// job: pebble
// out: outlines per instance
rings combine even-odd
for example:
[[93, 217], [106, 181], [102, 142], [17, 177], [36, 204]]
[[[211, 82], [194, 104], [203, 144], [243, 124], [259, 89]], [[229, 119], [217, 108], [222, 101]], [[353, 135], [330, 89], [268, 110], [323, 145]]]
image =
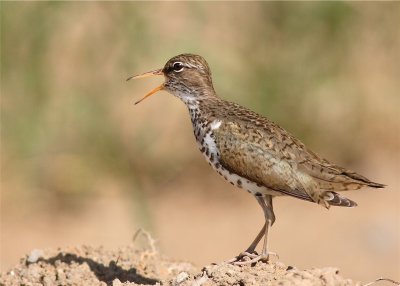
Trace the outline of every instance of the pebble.
[[279, 268], [283, 269], [286, 268], [285, 264], [284, 263], [277, 261], [279, 262], [275, 262], [276, 267]]
[[33, 249], [35, 250], [32, 250], [27, 259], [27, 260], [29, 263], [33, 263], [37, 262], [39, 258], [43, 257], [43, 251], [38, 249]]
[[176, 283], [179, 284], [183, 282], [188, 279], [189, 275], [188, 273], [184, 272], [180, 272], [176, 278]]

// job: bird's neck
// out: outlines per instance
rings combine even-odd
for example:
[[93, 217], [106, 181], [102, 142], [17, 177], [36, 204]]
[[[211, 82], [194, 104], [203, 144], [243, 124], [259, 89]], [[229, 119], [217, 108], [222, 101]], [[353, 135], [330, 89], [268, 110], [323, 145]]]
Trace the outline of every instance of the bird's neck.
[[212, 117], [212, 113], [213, 107], [217, 106], [221, 100], [214, 93], [211, 95], [206, 95], [191, 97], [186, 97], [183, 99], [181, 98], [187, 107], [190, 115], [192, 123], [194, 127], [200, 125], [204, 127], [210, 123], [210, 117]]
[[199, 113], [202, 113], [203, 109], [211, 102], [220, 100], [217, 96], [215, 92], [212, 88], [208, 89], [204, 89], [188, 90], [184, 92], [181, 92], [175, 93], [175, 96], [182, 100], [189, 110], [194, 110]]

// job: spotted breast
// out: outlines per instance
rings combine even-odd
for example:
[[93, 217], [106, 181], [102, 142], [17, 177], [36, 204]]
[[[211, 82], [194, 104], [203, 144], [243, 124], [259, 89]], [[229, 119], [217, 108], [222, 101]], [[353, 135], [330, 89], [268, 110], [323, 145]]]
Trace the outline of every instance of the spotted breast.
[[210, 166], [222, 177], [232, 185], [246, 190], [250, 193], [256, 196], [267, 195], [280, 196], [285, 194], [277, 192], [267, 188], [259, 183], [256, 183], [244, 177], [225, 167], [220, 160], [220, 151], [217, 144], [214, 132], [218, 130], [224, 123], [222, 119], [215, 119], [209, 122], [204, 120], [201, 120], [199, 114], [199, 108], [189, 108], [189, 109], [195, 137], [201, 152], [205, 157]]

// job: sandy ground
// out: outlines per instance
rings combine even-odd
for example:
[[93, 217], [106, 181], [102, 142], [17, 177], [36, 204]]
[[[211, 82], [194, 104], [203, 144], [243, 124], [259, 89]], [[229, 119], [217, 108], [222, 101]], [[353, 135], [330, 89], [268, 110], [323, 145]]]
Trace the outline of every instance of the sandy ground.
[[180, 285], [184, 286], [219, 285], [360, 285], [362, 283], [343, 278], [335, 268], [327, 268], [300, 270], [292, 266], [287, 266], [280, 262], [274, 262], [270, 264], [259, 262], [254, 265], [237, 266], [225, 263], [213, 264], [201, 268], [187, 262], [176, 261], [160, 255], [154, 248], [140, 249], [133, 244], [116, 250], [108, 250], [102, 247], [97, 248], [85, 246], [48, 250], [34, 250], [28, 255], [20, 260], [20, 263], [10, 270], [0, 274], [0, 285], [83, 285], [132, 285]]

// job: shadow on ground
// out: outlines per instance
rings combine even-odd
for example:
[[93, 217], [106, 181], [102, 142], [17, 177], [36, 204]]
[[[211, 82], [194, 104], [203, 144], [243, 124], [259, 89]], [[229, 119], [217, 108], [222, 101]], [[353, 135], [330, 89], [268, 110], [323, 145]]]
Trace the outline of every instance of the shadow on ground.
[[[137, 269], [133, 268], [126, 270], [116, 264], [119, 262], [111, 261], [108, 266], [106, 266], [89, 258], [82, 257], [71, 253], [59, 253], [58, 255], [47, 259], [40, 258], [36, 263], [41, 261], [42, 262], [50, 264], [56, 268], [56, 260], [66, 264], [71, 265], [72, 263], [76, 263], [81, 264], [85, 263], [89, 266], [91, 271], [94, 273], [98, 280], [104, 282], [108, 285], [112, 285], [114, 279], [118, 279], [122, 282], [133, 282], [137, 284], [153, 285], [161, 281], [154, 279], [145, 277], [137, 273]], [[27, 265], [35, 263], [28, 263], [27, 261]]]
[[[112, 250], [108, 250], [101, 247], [82, 246], [70, 247], [63, 249], [32, 250], [30, 254], [21, 259], [18, 265], [6, 272], [0, 273], [0, 285], [81, 285], [83, 280], [85, 285], [91, 286], [106, 285], [120, 286], [137, 285], [206, 285], [210, 286], [231, 285], [269, 285], [273, 286], [286, 285], [313, 285], [330, 286], [334, 285], [349, 286], [360, 286], [361, 282], [346, 278], [341, 276], [338, 269], [334, 267], [326, 267], [301, 270], [294, 266], [287, 266], [280, 261], [268, 263], [259, 262], [252, 265], [235, 265], [228, 263], [222, 263], [209, 265], [199, 268], [186, 261], [178, 261], [164, 256], [154, 249], [142, 249], [133, 244]], [[363, 285], [372, 285], [380, 281], [388, 282], [388, 285], [400, 285], [399, 283], [391, 279], [383, 278]]]

